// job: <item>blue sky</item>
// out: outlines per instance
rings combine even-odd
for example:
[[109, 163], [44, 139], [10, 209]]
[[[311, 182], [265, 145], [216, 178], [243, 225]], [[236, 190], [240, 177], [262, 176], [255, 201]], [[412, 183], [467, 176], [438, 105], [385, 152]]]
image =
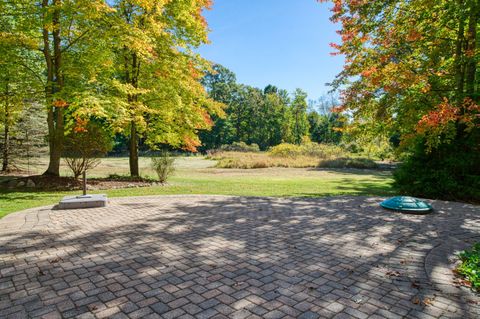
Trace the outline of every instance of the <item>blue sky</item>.
[[342, 70], [343, 57], [329, 55], [334, 50], [329, 46], [329, 42], [338, 42], [338, 36], [335, 32], [339, 26], [330, 22], [330, 4], [320, 4], [315, 0], [214, 0], [213, 10], [204, 12], [211, 30], [210, 36], [211, 44], [202, 47], [198, 50], [205, 58], [223, 65], [236, 73], [238, 82], [263, 88], [270, 83], [291, 92], [296, 88], [301, 88], [309, 94], [309, 99], [316, 99], [330, 90], [324, 84], [332, 81], [336, 74]]

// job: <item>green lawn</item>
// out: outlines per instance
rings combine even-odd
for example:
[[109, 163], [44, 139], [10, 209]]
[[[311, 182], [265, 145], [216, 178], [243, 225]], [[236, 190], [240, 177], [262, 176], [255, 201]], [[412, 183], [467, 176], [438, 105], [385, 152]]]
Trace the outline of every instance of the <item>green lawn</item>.
[[[196, 157], [191, 158], [184, 158], [177, 161], [177, 171], [166, 186], [160, 186], [96, 191], [91, 193], [105, 193], [112, 197], [177, 194], [209, 194], [228, 195], [313, 197], [343, 195], [389, 195], [394, 194], [391, 185], [392, 179], [389, 172], [364, 170], [331, 170], [274, 168], [246, 170], [240, 169], [218, 169], [212, 167], [212, 162]], [[0, 218], [9, 213], [28, 208], [57, 203], [64, 195], [77, 194], [79, 192], [69, 192], [13, 191], [0, 189]], [[126, 159], [106, 159], [101, 167], [97, 168], [91, 175], [99, 177], [112, 173], [124, 173]], [[146, 161], [142, 161], [146, 171], [150, 177], [152, 172], [146, 169]]]

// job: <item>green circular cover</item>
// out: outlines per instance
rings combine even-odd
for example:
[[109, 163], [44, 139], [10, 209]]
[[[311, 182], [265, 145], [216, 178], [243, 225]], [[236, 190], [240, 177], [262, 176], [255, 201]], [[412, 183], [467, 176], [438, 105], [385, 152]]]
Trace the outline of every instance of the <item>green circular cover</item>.
[[396, 196], [398, 197], [393, 197], [386, 200], [379, 204], [383, 207], [389, 209], [401, 211], [418, 212], [427, 212], [432, 210], [432, 206], [429, 204], [416, 198], [405, 196]]

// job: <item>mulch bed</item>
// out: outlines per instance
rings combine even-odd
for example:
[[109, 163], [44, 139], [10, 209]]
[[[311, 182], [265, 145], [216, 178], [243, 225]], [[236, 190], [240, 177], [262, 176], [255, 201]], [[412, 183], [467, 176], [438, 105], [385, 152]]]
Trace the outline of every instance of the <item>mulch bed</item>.
[[[27, 190], [25, 189], [48, 191], [66, 191], [82, 189], [82, 179], [75, 179], [72, 177], [61, 177], [53, 176], [35, 175], [33, 176], [12, 176], [12, 178], [0, 183], [0, 188], [5, 188], [19, 190]], [[147, 187], [159, 184], [153, 180], [140, 178], [120, 177], [114, 177], [112, 178], [97, 178], [87, 179], [87, 186], [89, 190], [116, 189], [122, 188]]]

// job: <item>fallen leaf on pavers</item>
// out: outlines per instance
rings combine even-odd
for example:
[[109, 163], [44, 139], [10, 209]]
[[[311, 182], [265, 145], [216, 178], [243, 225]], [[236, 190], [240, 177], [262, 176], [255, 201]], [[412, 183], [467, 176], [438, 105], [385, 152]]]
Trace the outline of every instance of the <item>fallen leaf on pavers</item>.
[[429, 298], [424, 298], [422, 302], [422, 303], [424, 306], [428, 306], [432, 304], [433, 300]]
[[344, 265], [343, 263], [342, 267], [346, 270], [350, 270], [351, 271], [355, 269], [355, 267], [351, 265]]
[[399, 277], [400, 275], [401, 274], [397, 271], [387, 271], [386, 274], [387, 276], [392, 277]]
[[95, 305], [88, 305], [88, 307], [89, 311], [93, 312], [94, 311], [98, 309], [99, 308]]
[[469, 282], [469, 281], [462, 278], [457, 278], [453, 281], [455, 285], [456, 286], [458, 287], [463, 286], [469, 288], [471, 288], [471, 282]]
[[59, 257], [57, 257], [55, 258], [51, 260], [50, 259], [50, 263], [57, 263], [63, 259]]
[[363, 301], [362, 296], [354, 296], [350, 299], [353, 301], [358, 304], [362, 303]]
[[416, 281], [414, 281], [411, 283], [411, 287], [417, 289], [421, 288], [420, 287], [420, 284]]
[[420, 304], [420, 299], [418, 297], [414, 297], [412, 300], [412, 303], [417, 305]]

